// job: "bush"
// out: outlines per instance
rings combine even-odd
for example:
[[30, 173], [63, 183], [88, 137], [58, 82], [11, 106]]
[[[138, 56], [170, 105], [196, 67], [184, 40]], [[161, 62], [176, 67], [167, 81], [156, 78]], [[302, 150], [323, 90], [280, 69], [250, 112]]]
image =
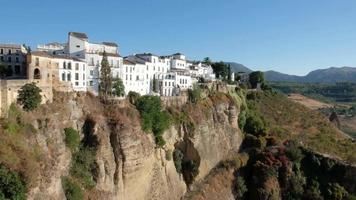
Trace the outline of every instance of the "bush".
[[127, 96], [128, 99], [131, 104], [135, 105], [136, 101], [140, 98], [140, 94], [136, 92], [130, 91], [129, 92]]
[[162, 136], [164, 132], [170, 125], [171, 118], [167, 111], [163, 111], [162, 108], [160, 98], [156, 96], [146, 96], [148, 95], [140, 97], [137, 101], [135, 105], [137, 109], [140, 113], [141, 119], [141, 125], [143, 130], [146, 131], [152, 131], [154, 135], [157, 146], [162, 147], [166, 144]]
[[0, 199], [8, 199], [25, 200], [26, 198], [26, 187], [25, 183], [17, 172], [12, 172], [6, 168], [4, 166], [0, 165]]
[[196, 103], [201, 100], [202, 92], [200, 88], [201, 87], [196, 86], [195, 85], [193, 89], [188, 89], [188, 101], [192, 103]]
[[95, 167], [95, 150], [91, 148], [87, 147], [81, 147], [79, 151], [74, 154], [72, 160], [72, 165], [70, 171], [71, 176], [75, 177], [85, 188], [91, 188], [95, 186], [94, 178], [92, 172]]
[[66, 128], [64, 129], [65, 133], [65, 142], [67, 147], [70, 148], [71, 151], [74, 152], [76, 151], [80, 144], [80, 137], [78, 131], [72, 128]]
[[182, 173], [182, 166], [184, 155], [179, 149], [175, 149], [173, 153], [173, 157], [174, 163], [176, 170], [178, 173]]
[[327, 195], [329, 199], [337, 200], [341, 200], [346, 197], [348, 196], [348, 192], [341, 186], [337, 183], [329, 183], [327, 189]]
[[82, 190], [78, 184], [72, 180], [66, 177], [64, 178], [62, 178], [62, 186], [66, 196], [67, 200], [80, 200], [84, 199], [83, 191]]
[[236, 197], [239, 199], [241, 199], [248, 190], [246, 186], [244, 178], [240, 176], [238, 176], [235, 181], [234, 188], [236, 193]]
[[18, 101], [25, 111], [30, 111], [38, 107], [42, 100], [42, 97], [40, 93], [43, 91], [41, 89], [37, 87], [35, 83], [28, 83], [21, 87], [21, 88], [19, 91], [18, 97]]
[[238, 124], [240, 129], [243, 130], [244, 130], [244, 129], [246, 122], [246, 111], [242, 111], [239, 113], [238, 120]]
[[246, 123], [244, 127], [244, 131], [247, 133], [257, 136], [265, 136], [267, 132], [266, 124], [262, 118], [256, 114], [252, 112], [248, 112], [246, 120]]
[[119, 96], [124, 96], [125, 94], [125, 89], [124, 85], [122, 81], [122, 79], [118, 78], [119, 79], [115, 80], [113, 87], [114, 91], [114, 95]]

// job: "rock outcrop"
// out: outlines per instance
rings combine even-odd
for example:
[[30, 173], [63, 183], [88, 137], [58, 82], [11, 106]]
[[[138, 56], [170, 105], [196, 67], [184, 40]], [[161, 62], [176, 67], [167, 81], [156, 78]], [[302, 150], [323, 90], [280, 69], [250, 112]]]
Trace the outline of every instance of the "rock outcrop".
[[164, 134], [166, 145], [162, 148], [157, 148], [151, 134], [146, 133], [141, 130], [139, 114], [135, 108], [127, 102], [124, 107], [114, 105], [104, 107], [97, 99], [88, 95], [70, 94], [60, 94], [52, 104], [45, 105], [36, 111], [28, 114], [24, 118], [38, 130], [36, 141], [44, 152], [45, 160], [41, 169], [41, 173], [36, 184], [30, 188], [28, 195], [29, 199], [66, 199], [61, 184], [61, 177], [68, 175], [71, 158], [70, 150], [65, 146], [63, 128], [72, 127], [80, 131], [82, 138], [87, 134], [92, 134], [98, 140], [96, 158], [97, 170], [95, 174], [96, 186], [86, 194], [86, 199], [123, 199], [127, 200], [142, 199], [180, 199], [189, 188], [181, 174], [177, 173], [171, 154], [179, 143], [189, 143], [189, 148], [195, 152], [195, 157], [199, 159], [199, 172], [195, 178], [196, 181], [201, 180], [222, 160], [226, 158], [231, 152], [237, 152], [243, 139], [237, 124], [237, 119], [239, 107], [230, 100], [212, 100], [205, 107], [205, 113], [194, 120], [194, 129], [189, 129], [183, 124], [172, 125]]

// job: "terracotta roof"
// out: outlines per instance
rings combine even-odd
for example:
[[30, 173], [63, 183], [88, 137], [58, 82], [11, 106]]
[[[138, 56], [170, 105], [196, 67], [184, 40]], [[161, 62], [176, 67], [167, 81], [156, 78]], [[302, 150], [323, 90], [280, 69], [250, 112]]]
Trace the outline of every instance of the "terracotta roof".
[[84, 39], [88, 39], [88, 37], [85, 33], [75, 32], [69, 32], [69, 35], [79, 38]]

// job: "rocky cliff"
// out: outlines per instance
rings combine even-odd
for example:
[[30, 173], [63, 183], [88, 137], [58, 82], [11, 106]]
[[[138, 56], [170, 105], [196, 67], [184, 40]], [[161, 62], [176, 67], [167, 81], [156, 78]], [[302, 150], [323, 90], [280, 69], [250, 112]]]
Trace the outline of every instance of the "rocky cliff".
[[56, 99], [53, 103], [45, 105], [33, 112], [24, 114], [23, 119], [37, 130], [35, 136], [31, 139], [33, 143], [38, 144], [39, 148], [42, 153], [40, 169], [33, 183], [29, 188], [28, 199], [65, 199], [61, 181], [61, 177], [68, 175], [71, 162], [71, 153], [64, 143], [64, 128], [73, 127], [80, 132], [81, 137], [97, 149], [95, 160], [96, 168], [94, 172], [95, 187], [86, 193], [86, 199], [180, 199], [189, 189], [193, 179], [186, 173], [178, 174], [171, 155], [174, 150], [178, 149], [184, 153], [184, 159], [191, 159], [198, 164], [198, 172], [193, 181], [203, 180], [207, 175], [220, 161], [225, 159], [232, 152], [237, 152], [242, 141], [242, 135], [237, 125], [237, 117], [240, 109], [237, 103], [226, 95], [221, 94], [217, 97], [205, 99], [201, 105], [186, 105], [167, 108], [175, 110], [178, 114], [184, 111], [189, 117], [189, 122], [175, 123], [163, 134], [166, 144], [163, 148], [157, 148], [152, 135], [142, 131], [140, 123], [140, 115], [133, 105], [126, 101], [109, 105], [103, 105], [96, 98], [82, 94], [56, 94]]

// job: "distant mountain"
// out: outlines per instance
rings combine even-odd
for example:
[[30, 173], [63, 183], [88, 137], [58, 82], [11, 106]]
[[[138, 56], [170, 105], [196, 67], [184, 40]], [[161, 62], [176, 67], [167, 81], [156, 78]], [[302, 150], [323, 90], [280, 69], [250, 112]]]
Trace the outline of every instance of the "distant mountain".
[[235, 72], [244, 72], [248, 73], [252, 72], [252, 70], [245, 66], [239, 63], [233, 62], [225, 62], [226, 64], [230, 64], [231, 68], [232, 71]]
[[356, 82], [356, 68], [352, 67], [342, 67], [340, 68], [333, 67], [325, 69], [320, 69], [313, 71], [309, 73], [305, 76], [298, 76], [285, 74], [274, 71], [267, 71], [265, 72], [265, 76], [266, 80], [271, 81], [279, 81], [300, 82], [306, 82], [317, 83], [315, 82], [324, 83], [346, 82]]

